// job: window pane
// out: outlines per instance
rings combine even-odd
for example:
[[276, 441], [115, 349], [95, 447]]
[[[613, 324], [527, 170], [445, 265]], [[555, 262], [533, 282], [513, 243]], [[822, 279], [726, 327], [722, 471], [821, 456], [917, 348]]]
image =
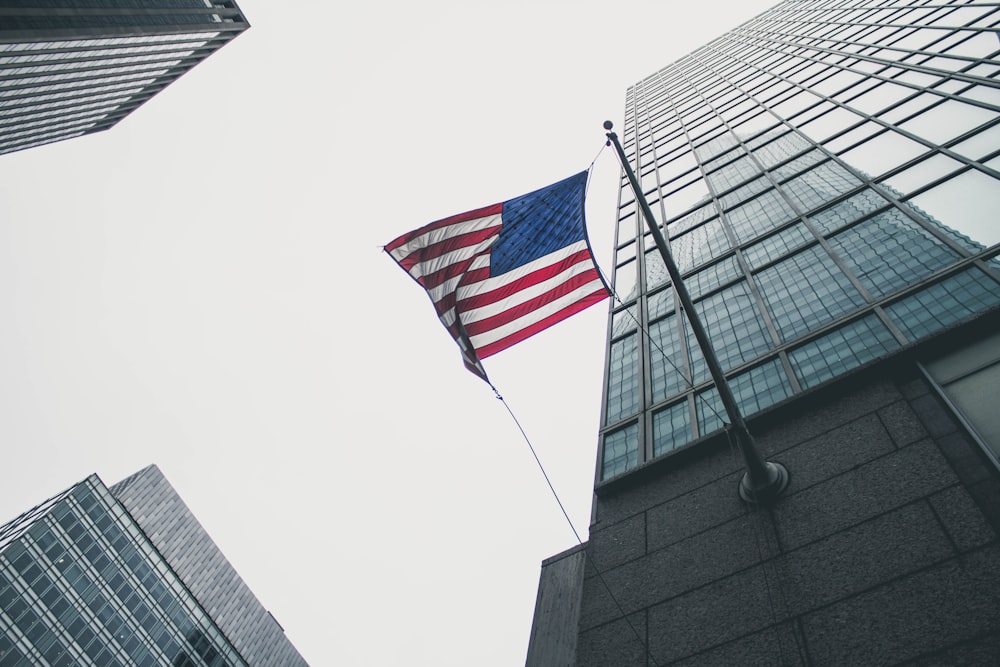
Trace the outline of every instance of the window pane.
[[888, 330], [875, 315], [869, 315], [861, 319], [844, 326], [818, 339], [791, 351], [789, 357], [793, 370], [804, 388], [812, 387], [833, 377], [897, 349], [899, 345]]
[[635, 467], [638, 463], [638, 425], [634, 423], [605, 436], [604, 443], [601, 479], [607, 479]]
[[609, 353], [609, 370], [607, 400], [607, 418], [606, 423], [613, 423], [633, 414], [638, 411], [639, 403], [638, 361], [637, 350], [637, 336], [633, 334], [612, 343]]
[[802, 211], [807, 212], [815, 209], [843, 194], [860, 186], [861, 182], [847, 171], [844, 167], [831, 161], [823, 164], [789, 181], [781, 186], [783, 190]]
[[977, 170], [969, 170], [909, 200], [917, 208], [968, 238], [967, 243], [971, 249], [978, 250], [1000, 242], [1000, 226], [997, 222], [997, 213], [1000, 209], [1000, 183], [995, 179]]
[[652, 392], [652, 399], [654, 403], [670, 397], [689, 386], [685, 360], [683, 355], [677, 330], [677, 320], [675, 314], [649, 325], [650, 347], [650, 361]]
[[864, 300], [847, 278], [835, 265], [822, 247], [814, 246], [775, 265], [757, 274], [757, 281], [781, 336], [786, 341], [833, 320], [863, 304]]
[[744, 255], [751, 268], [757, 268], [793, 251], [815, 239], [802, 223], [798, 223], [770, 237], [751, 246], [744, 250]]
[[[695, 306], [721, 366], [724, 371], [751, 360], [770, 349], [771, 341], [746, 281], [742, 281], [699, 302]], [[692, 371], [696, 383], [709, 379], [709, 373], [699, 346], [692, 332], [688, 326], [688, 344], [691, 351]]]
[[727, 217], [737, 238], [740, 243], [750, 240], [795, 218], [796, 214], [776, 191], [772, 190], [726, 213]]
[[956, 261], [959, 257], [957, 253], [949, 248], [894, 207], [830, 238], [830, 244], [843, 261], [849, 265], [863, 285], [875, 296], [886, 295]]
[[[791, 395], [791, 388], [787, 377], [779, 359], [775, 358], [748, 371], [729, 379], [729, 384], [742, 415], [746, 417], [766, 409]], [[720, 416], [728, 421], [718, 391], [714, 388], [701, 393], [696, 400], [696, 409], [698, 414], [699, 432], [703, 435], [713, 432], [723, 427]]]
[[689, 442], [692, 438], [689, 410], [687, 401], [683, 401], [653, 414], [653, 456], [659, 456]]
[[912, 340], [917, 340], [957, 322], [969, 316], [1000, 304], [1000, 286], [979, 269], [973, 267], [896, 302], [886, 307], [886, 311], [903, 332]]
[[682, 274], [696, 267], [706, 263], [720, 256], [731, 248], [720, 219], [716, 219], [670, 241], [670, 250], [678, 268]]

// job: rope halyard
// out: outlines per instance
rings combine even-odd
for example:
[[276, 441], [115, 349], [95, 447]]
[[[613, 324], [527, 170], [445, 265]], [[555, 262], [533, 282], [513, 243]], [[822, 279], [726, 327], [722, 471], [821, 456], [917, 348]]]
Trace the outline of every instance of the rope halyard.
[[[569, 516], [567, 511], [548, 475], [530, 439], [511, 408], [494, 384], [488, 383], [496, 397], [504, 406], [525, 441], [564, 517], [569, 525], [577, 541], [578, 545], [583, 546], [584, 542]], [[597, 564], [593, 559], [588, 549], [584, 548], [584, 553], [614, 604], [618, 612], [629, 627], [646, 654], [653, 667], [660, 667], [658, 663], [650, 652], [646, 643], [625, 612]]]

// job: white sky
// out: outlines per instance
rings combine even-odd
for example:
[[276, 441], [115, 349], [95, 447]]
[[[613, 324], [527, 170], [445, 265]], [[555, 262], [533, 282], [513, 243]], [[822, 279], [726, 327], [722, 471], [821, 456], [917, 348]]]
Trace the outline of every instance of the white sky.
[[[156, 462], [306, 659], [314, 665], [523, 665], [541, 560], [576, 543], [515, 425], [485, 384], [466, 371], [422, 290], [379, 250], [382, 244], [428, 221], [526, 193], [586, 168], [603, 146], [603, 120], [621, 122], [625, 89], [651, 73], [773, 4], [769, 1], [687, 2], [544, 0], [347, 3], [239, 1], [253, 27], [108, 132], [0, 157], [0, 437], [5, 465], [0, 473], [0, 523], [96, 471], [109, 484]], [[581, 534], [588, 524], [597, 440], [606, 307], [598, 306], [485, 362], [488, 371], [527, 431]], [[610, 149], [599, 158], [588, 200], [589, 227], [601, 267], [609, 272], [618, 166]]]

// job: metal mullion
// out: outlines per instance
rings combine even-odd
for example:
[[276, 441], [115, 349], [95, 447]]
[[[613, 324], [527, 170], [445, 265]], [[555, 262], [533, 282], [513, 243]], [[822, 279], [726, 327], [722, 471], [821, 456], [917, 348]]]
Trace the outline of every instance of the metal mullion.
[[109, 100], [96, 101], [86, 109], [81, 109], [82, 105], [65, 105], [61, 107], [41, 110], [37, 112], [6, 115], [0, 117], [0, 128], [54, 120], [66, 115], [66, 112], [92, 113], [101, 109], [115, 110], [121, 107], [124, 102], [128, 102], [130, 98], [124, 98], [116, 102], [112, 101], [116, 98], [109, 98]]
[[[44, 70], [37, 72], [25, 72], [10, 74], [5, 70], [22, 69], [24, 65], [10, 66], [0, 65], [0, 80], [12, 80], [38, 77], [64, 73], [71, 74], [79, 72], [84, 73], [96, 70], [115, 69], [179, 61], [183, 62], [191, 58], [197, 57], [199, 51], [206, 51], [211, 54], [211, 50], [205, 47], [200, 47], [170, 52], [157, 52], [155, 58], [138, 59], [133, 62], [103, 63], [92, 58], [67, 60], [56, 63], [45, 61], [45, 65], [70, 65], [79, 64], [85, 66], [72, 67]], [[122, 56], [130, 59], [135, 56]]]
[[[85, 94], [87, 90], [93, 91], [93, 89], [84, 89], [84, 94], [76, 94], [50, 100], [40, 100], [27, 96], [23, 96], [24, 103], [4, 106], [0, 107], [0, 110], [16, 110], [34, 106], [40, 104], [57, 104], [60, 109], [69, 107], [74, 100], [81, 100], [96, 99], [94, 96]], [[149, 94], [150, 86], [140, 86], [138, 91], [129, 95], [127, 103], [145, 96], [148, 100]], [[113, 90], [101, 91], [96, 95], [103, 95], [110, 99], [122, 94], [123, 91], [134, 89], [135, 86]], [[3, 114], [3, 117], [13, 116], [15, 114]]]
[[[908, 49], [901, 47], [895, 47], [890, 44], [882, 45], [840, 40], [827, 40], [833, 42], [854, 45], [881, 50], [897, 51], [907, 56], [920, 55], [931, 57], [944, 57], [953, 59], [978, 63], [984, 59], [969, 56], [953, 55], [921, 49]], [[924, 29], [937, 29], [950, 31], [926, 46], [930, 46], [959, 31], [971, 31], [987, 33], [996, 33], [996, 28], [940, 28], [936, 26], [923, 26]], [[803, 47], [831, 55], [845, 55], [840, 51], [825, 47], [813, 46]], [[794, 38], [800, 36], [792, 34], [774, 33], [786, 38]], [[782, 43], [782, 40], [771, 40], [775, 42]], [[855, 57], [859, 54], [850, 54]]]
[[[696, 409], [693, 400], [693, 374], [689, 348], [684, 321], [685, 316], [680, 306], [675, 285], [672, 280], [670, 285], [664, 289], [672, 290], [676, 317], [675, 332], [678, 337], [679, 358], [675, 364], [671, 362], [681, 374], [687, 373], [685, 380], [687, 386], [681, 392], [688, 404], [688, 417], [692, 435], [696, 438], [698, 430]], [[690, 84], [690, 80], [684, 68], [679, 68], [677, 85], [670, 87], [664, 86], [665, 96], [687, 143], [688, 151], [697, 162], [687, 125], [674, 100], [673, 91], [680, 87], [683, 91], [693, 90], [693, 97], [703, 97], [698, 89]], [[655, 447], [652, 423], [652, 407], [653, 397], [651, 367], [648, 361], [644, 368], [646, 385], [649, 392], [645, 410], [648, 432], [646, 440], [649, 456], [652, 457]], [[658, 169], [656, 176], [661, 225], [666, 231], [667, 223], [667, 214], [665, 201], [678, 187], [669, 193], [663, 193]], [[642, 235], [643, 259], [645, 263], [645, 234]], [[698, 169], [703, 181], [704, 174], [698, 163]], [[643, 296], [644, 305], [648, 296], [644, 289]], [[649, 356], [651, 359], [653, 349], [649, 349]], [[665, 238], [665, 242], [669, 248], [669, 240]], [[645, 282], [645, 268], [643, 278]]]
[[[68, 82], [74, 84], [79, 84], [88, 82], [92, 85], [72, 85], [62, 86], [51, 84], [46, 84], [42, 86], [14, 87], [8, 90], [19, 91], [20, 95], [3, 96], [7, 100], [30, 100], [36, 96], [56, 94], [90, 90], [107, 86], [114, 87], [126, 87], [139, 85], [141, 81], [152, 80], [142, 86], [154, 85], [158, 81], [169, 75], [174, 68], [170, 68], [165, 72], [158, 75], [147, 74], [143, 76], [127, 77], [116, 80], [107, 80], [115, 77], [94, 77], [87, 79], [82, 79]], [[48, 89], [25, 93], [24, 91], [30, 88], [41, 88]]]
[[[209, 37], [209, 33], [203, 33], [205, 36], [193, 36], [180, 40], [132, 44], [96, 45], [83, 45], [79, 46], [2, 52], [2, 58], [28, 57], [54, 55], [68, 57], [62, 58], [28, 60], [15, 63], [0, 64], [0, 68], [40, 63], [49, 64], [71, 63], [82, 60], [86, 62], [127, 57], [133, 57], [154, 54], [159, 55], [205, 47], [210, 43], [221, 38], [221, 36]], [[113, 51], [124, 51], [121, 53], [110, 53]], [[170, 48], [158, 48], [166, 46]]]
[[[64, 79], [59, 75], [63, 73], [48, 74], [44, 75], [48, 80], [29, 82], [24, 82], [18, 85], [0, 87], [0, 92], [13, 91], [19, 91], [31, 88], [67, 83], [67, 84], [97, 81], [103, 78], [110, 78], [122, 76], [150, 76], [159, 77], [164, 75], [159, 71], [164, 69], [168, 72], [176, 67], [185, 67], [189, 69], [195, 65], [187, 65], [183, 60], [167, 66], [161, 65], [152, 68], [134, 69], [113, 71], [102, 74], [95, 74], [92, 69], [88, 76], [71, 76]], [[24, 81], [25, 77], [17, 77], [7, 78], [0, 75], [0, 82], [7, 81]], [[72, 74], [87, 74], [86, 71], [68, 73]], [[39, 77], [27, 77], [31, 78], [41, 78]]]
[[[196, 42], [230, 41], [233, 37], [225, 33], [213, 34], [219, 31], [210, 30], [201, 32], [183, 33], [176, 35], [177, 39], [165, 39], [161, 41], [149, 41], [129, 43], [95, 44], [83, 44], [75, 46], [55, 47], [2, 51], [2, 57], [13, 57], [43, 55], [71, 55], [84, 51], [95, 51], [125, 49], [135, 49], [137, 54], [144, 53], [143, 49], [153, 46], [165, 46], [187, 47]], [[103, 40], [98, 37], [75, 39], [48, 40], [52, 43], [83, 42], [95, 42]], [[42, 43], [36, 39], [32, 41], [14, 42], [9, 43], [21, 46]], [[98, 58], [105, 57], [114, 57], [133, 54], [110, 54], [106, 56], [94, 56]], [[143, 39], [144, 36], [134, 36], [127, 39]], [[48, 61], [28, 61], [32, 62], [50, 62]], [[120, 39], [115, 37], [102, 39]], [[163, 35], [164, 38], [172, 35]]]
[[[617, 428], [626, 428], [629, 419], [635, 419], [634, 415], [623, 420], [619, 420], [613, 425], [608, 423], [608, 401], [612, 339], [612, 332], [613, 314], [615, 307], [613, 301], [608, 313], [607, 330], [607, 343], [603, 368], [602, 394], [597, 459], [595, 469], [595, 480], [599, 482], [604, 478], [605, 444], [607, 435]], [[643, 426], [640, 418], [637, 428], [638, 447], [637, 458], [637, 465], [643, 463]], [[631, 98], [633, 129], [637, 124], [638, 94], [632, 93]], [[642, 239], [636, 222], [636, 234], [637, 254]], [[618, 195], [619, 203], [619, 211], [621, 210], [624, 188], [620, 186]], [[592, 507], [591, 522], [596, 521], [596, 502]], [[616, 220], [615, 243], [616, 249], [618, 245], [618, 220]], [[636, 160], [638, 160], [638, 132], [636, 128], [635, 132], [636, 142]], [[618, 269], [616, 261], [614, 269], [616, 279]], [[621, 307], [626, 310], [630, 307], [626, 303]], [[636, 260], [636, 271], [639, 267], [638, 256]], [[642, 331], [636, 331], [634, 335], [639, 336]], [[637, 345], [637, 349], [643, 346]], [[642, 299], [637, 298], [637, 302]]]
[[[939, 144], [934, 144], [923, 138], [908, 131], [901, 129], [895, 124], [891, 124], [877, 117], [857, 111], [850, 107], [844, 102], [838, 101], [827, 95], [822, 95], [811, 91], [800, 84], [789, 80], [789, 82], [804, 91], [810, 92], [823, 100], [836, 106], [836, 107], [845, 109], [863, 118], [868, 121], [876, 123], [886, 129], [894, 131], [933, 150], [937, 150], [963, 163], [970, 163], [967, 159], [947, 149], [942, 148]], [[878, 78], [884, 81], [890, 81], [899, 85], [915, 89], [915, 93], [908, 97], [898, 101], [883, 111], [891, 109], [899, 106], [914, 98], [924, 92], [932, 92], [942, 98], [956, 99], [954, 94], [918, 87], [914, 84], [910, 84], [906, 82], [900, 82], [875, 75], [870, 75], [874, 78]], [[983, 165], [976, 163], [973, 167], [996, 178], [1000, 178], [1000, 173], [997, 172]], [[863, 121], [860, 121], [835, 134], [828, 139], [832, 139], [843, 135], [855, 128]], [[778, 119], [783, 123], [789, 126], [797, 133], [807, 139], [810, 143], [816, 143], [804, 136], [797, 128], [792, 127], [789, 121], [785, 119]], [[996, 110], [996, 107], [985, 103], [974, 104], [990, 110]], [[796, 114], [799, 115], [817, 106], [819, 102]], [[854, 71], [829, 63], [828, 67], [837, 67], [843, 70]], [[827, 155], [834, 157], [829, 150], [821, 146]], [[960, 100], [968, 104], [974, 102], [972, 99], [967, 102], [964, 97]], [[857, 176], [860, 173], [850, 167], [851, 172]], [[994, 88], [996, 83], [991, 80], [985, 80], [995, 85], [989, 86]], [[741, 60], [737, 60], [748, 66], [755, 67]], [[928, 110], [926, 109], [919, 112], [915, 112], [915, 116]], [[850, 166], [838, 159], [839, 164]], [[868, 179], [862, 178], [863, 181]]]
[[[994, 84], [994, 79], [965, 74], [960, 71], [949, 71], [928, 67], [914, 63], [905, 63], [883, 59], [855, 52], [852, 57], [887, 68], [894, 67], [921, 72], [945, 78], [949, 77], [984, 85], [990, 85]], [[909, 54], [938, 56], [952, 58], [956, 60], [966, 60], [978, 64], [983, 60], [965, 56], [948, 56], [941, 54], [929, 54], [916, 51], [909, 51]], [[816, 51], [837, 54], [835, 50], [823, 48]], [[864, 72], [863, 75], [881, 79], [878, 74]], [[787, 44], [781, 40], [769, 40], [774, 44]], [[917, 88], [917, 86], [903, 82], [896, 82], [909, 87]], [[777, 52], [782, 52], [772, 47], [761, 47]], [[839, 67], [831, 63], [830, 66]], [[845, 70], [850, 68], [840, 67]]]
[[[821, 245], [837, 267], [841, 270], [848, 279], [858, 290], [864, 300], [869, 304], [873, 302], [874, 298], [849, 268], [833, 250], [829, 243], [811, 224], [807, 219], [805, 215], [782, 188], [778, 187], [778, 184], [770, 172], [764, 169], [762, 164], [755, 158], [751, 158], [756, 161], [764, 176], [771, 184], [771, 186], [796, 214], [800, 220], [804, 222], [811, 233], [817, 238], [817, 242]], [[803, 135], [796, 129], [792, 127], [792, 132], [803, 138], [809, 144], [819, 149], [836, 163], [843, 165], [842, 161], [836, 160], [829, 152], [816, 142], [811, 140]], [[735, 239], [735, 235], [727, 219], [724, 226], [731, 237], [731, 244]], [[745, 270], [745, 274], [749, 280], [751, 273], [746, 271], [747, 267], [745, 260], [737, 259]], [[736, 137], [747, 153], [753, 156], [753, 153], [746, 148], [745, 142]], [[752, 292], [759, 298], [758, 289], [754, 281], [752, 285]], [[749, 201], [760, 196], [763, 192], [756, 194], [747, 201]], [[732, 247], [739, 248], [740, 244], [734, 242]], [[860, 177], [862, 183], [871, 181]], [[783, 123], [788, 124], [784, 119], [778, 119]], [[766, 308], [763, 308], [761, 312], [766, 313]], [[801, 253], [800, 249], [793, 254]], [[733, 192], [736, 188], [733, 189], [726, 192]], [[853, 170], [850, 172], [857, 177]], [[727, 121], [727, 127], [730, 127]], [[746, 202], [740, 202], [741, 205]], [[751, 64], [747, 66], [753, 67]], [[776, 328], [774, 333], [777, 333]]]
[[81, 117], [60, 120], [58, 116], [43, 119], [27, 124], [21, 124], [20, 128], [16, 124], [0, 125], [0, 128], [4, 128], [4, 134], [0, 135], [0, 143], [5, 143], [9, 140], [35, 133], [40, 129], [44, 130], [59, 125], [66, 129], [90, 122], [97, 122], [110, 113], [111, 111], [90, 110], [80, 113], [89, 114]]

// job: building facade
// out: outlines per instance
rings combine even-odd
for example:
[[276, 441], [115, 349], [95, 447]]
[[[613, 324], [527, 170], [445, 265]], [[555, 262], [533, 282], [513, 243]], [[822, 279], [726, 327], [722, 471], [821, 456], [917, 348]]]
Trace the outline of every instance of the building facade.
[[117, 0], [60, 0], [46, 3], [0, 0], [0, 154], [6, 153], [108, 129], [160, 91], [250, 26], [234, 0], [146, 0], [124, 3]]
[[285, 666], [306, 665], [275, 619], [258, 602], [156, 467], [150, 466], [109, 489], [95, 474], [0, 527], [0, 665], [11, 667], [48, 665], [139, 666]]
[[[616, 241], [615, 302], [609, 321], [604, 398], [590, 543], [545, 561], [528, 664], [725, 664], [744, 654], [752, 664], [950, 664], [942, 656], [1000, 656], [1000, 577], [985, 564], [998, 555], [1000, 431], [995, 398], [1000, 392], [1000, 218], [1000, 8], [995, 3], [838, 0], [833, 2], [786, 1], [629, 88], [622, 139], [744, 415], [767, 456], [788, 466], [792, 485], [773, 508], [755, 512], [741, 505], [735, 489], [741, 462], [723, 428], [725, 412], [627, 181], [623, 178]], [[931, 571], [954, 584], [952, 592], [926, 584]], [[968, 610], [959, 610], [961, 595], [975, 589]]]

